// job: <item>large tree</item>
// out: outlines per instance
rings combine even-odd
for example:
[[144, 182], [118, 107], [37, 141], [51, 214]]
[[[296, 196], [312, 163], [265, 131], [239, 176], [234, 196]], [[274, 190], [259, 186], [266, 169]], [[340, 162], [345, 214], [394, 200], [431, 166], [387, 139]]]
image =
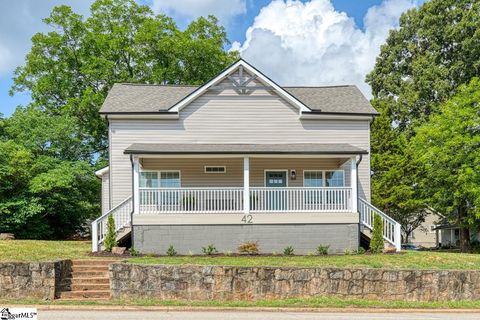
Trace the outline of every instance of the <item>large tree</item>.
[[427, 122], [431, 114], [437, 113], [440, 105], [456, 93], [456, 88], [480, 73], [480, 2], [471, 0], [432, 0], [423, 4], [420, 8], [407, 11], [400, 17], [400, 27], [396, 30], [392, 30], [382, 48], [373, 70], [367, 77], [367, 81], [372, 87], [373, 98], [372, 103], [382, 115], [374, 121], [372, 128], [372, 196], [374, 204], [386, 211], [402, 223], [405, 233], [424, 219], [426, 204], [423, 190], [418, 184], [422, 171], [409, 142], [417, 127]]
[[91, 15], [86, 19], [75, 13], [67, 6], [55, 7], [45, 22], [52, 27], [52, 31], [47, 33], [38, 33], [32, 37], [32, 47], [26, 58], [25, 65], [16, 69], [12, 92], [30, 91], [34, 105], [50, 115], [68, 115], [76, 122], [78, 138], [82, 140], [84, 145], [89, 147], [91, 156], [106, 152], [106, 122], [98, 116], [98, 111], [110, 87], [116, 82], [129, 82], [175, 84], [200, 84], [211, 78], [237, 58], [237, 52], [227, 53], [224, 48], [228, 42], [224, 28], [218, 25], [216, 17], [199, 18], [191, 23], [184, 31], [179, 30], [171, 18], [164, 15], [154, 15], [148, 6], [138, 4], [132, 0], [98, 0], [91, 5]]
[[461, 86], [458, 93], [441, 107], [440, 111], [431, 117], [429, 122], [418, 128], [416, 136], [411, 140], [412, 149], [416, 151], [416, 156], [422, 163], [423, 177], [420, 181], [422, 188], [425, 192], [427, 201], [433, 208], [442, 212], [461, 228], [460, 237], [460, 245], [464, 252], [468, 249], [470, 240], [469, 229], [473, 226], [477, 225], [480, 218], [480, 82], [479, 78], [474, 78], [469, 85]]
[[86, 19], [72, 11], [68, 6], [55, 7], [48, 18], [43, 21], [53, 28], [49, 33], [38, 33], [32, 37], [32, 50], [27, 54], [25, 65], [16, 69], [11, 93], [29, 91], [33, 102], [25, 108], [18, 108], [10, 118], [0, 120], [0, 231], [14, 232], [20, 238], [62, 238], [84, 229], [86, 221], [100, 213], [100, 184], [93, 171], [104, 165], [107, 154], [106, 122], [98, 116], [98, 111], [112, 85], [117, 82], [172, 84], [199, 84], [207, 81], [235, 60], [239, 54], [235, 52], [226, 52], [225, 47], [228, 42], [225, 31], [215, 17], [199, 18], [191, 23], [185, 30], [179, 30], [171, 18], [164, 15], [155, 15], [149, 7], [137, 4], [134, 0], [98, 0], [92, 4], [90, 16]]

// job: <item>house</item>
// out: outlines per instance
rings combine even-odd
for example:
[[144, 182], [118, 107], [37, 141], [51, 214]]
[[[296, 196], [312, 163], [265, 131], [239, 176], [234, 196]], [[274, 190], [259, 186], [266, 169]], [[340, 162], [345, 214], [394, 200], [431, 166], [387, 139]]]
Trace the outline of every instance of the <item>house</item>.
[[412, 232], [409, 238], [409, 242], [417, 246], [421, 247], [430, 248], [437, 247], [441, 243], [451, 239], [449, 234], [445, 234], [449, 232], [446, 232], [437, 230], [437, 228], [441, 222], [441, 221], [445, 220], [445, 216], [432, 209], [428, 209], [427, 214], [423, 223]]
[[92, 251], [100, 250], [105, 234], [108, 215], [114, 215], [118, 237], [130, 237], [134, 248], [143, 253], [164, 253], [171, 244], [180, 253], [201, 253], [201, 248], [213, 244], [220, 252], [233, 251], [244, 241], [257, 241], [262, 252], [281, 252], [285, 246], [294, 246], [296, 254], [311, 252], [319, 245], [329, 245], [332, 252], [358, 249], [361, 233], [370, 234], [373, 213], [380, 214], [384, 222], [384, 239], [400, 250], [400, 225], [370, 204], [370, 125], [377, 113], [355, 86], [303, 87], [281, 87], [245, 61], [239, 60], [202, 86], [117, 84], [112, 87], [100, 111], [109, 123], [109, 166], [96, 173], [102, 180], [102, 216], [92, 223]]

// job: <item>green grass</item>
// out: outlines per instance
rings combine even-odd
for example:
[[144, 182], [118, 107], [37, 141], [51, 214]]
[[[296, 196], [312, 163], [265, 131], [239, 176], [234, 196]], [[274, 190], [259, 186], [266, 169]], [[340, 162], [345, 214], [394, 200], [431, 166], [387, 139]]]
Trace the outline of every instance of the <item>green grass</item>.
[[92, 258], [87, 255], [91, 249], [91, 243], [88, 241], [55, 241], [33, 240], [9, 240], [7, 241], [0, 241], [0, 261], [50, 261], [60, 259], [79, 259]]
[[303, 298], [270, 300], [248, 301], [237, 300], [233, 301], [221, 301], [217, 300], [197, 301], [168, 300], [150, 299], [126, 300], [88, 301], [66, 301], [58, 300], [50, 301], [35, 299], [22, 299], [8, 300], [0, 299], [0, 305], [73, 305], [112, 306], [130, 306], [149, 307], [158, 306], [181, 307], [207, 307], [230, 308], [326, 308], [380, 308], [403, 309], [480, 309], [480, 301], [465, 301], [433, 302], [413, 302], [400, 300], [392, 301], [355, 299], [326, 297], [315, 297], [313, 298]]
[[131, 263], [150, 264], [188, 264], [211, 265], [252, 266], [295, 267], [359, 267], [378, 268], [401, 269], [465, 269], [470, 270], [480, 269], [480, 254], [446, 253], [448, 252], [420, 252], [408, 251], [402, 254], [358, 255], [303, 256], [243, 256], [239, 257], [217, 256], [210, 257], [204, 256], [160, 257], [134, 257], [127, 260]]

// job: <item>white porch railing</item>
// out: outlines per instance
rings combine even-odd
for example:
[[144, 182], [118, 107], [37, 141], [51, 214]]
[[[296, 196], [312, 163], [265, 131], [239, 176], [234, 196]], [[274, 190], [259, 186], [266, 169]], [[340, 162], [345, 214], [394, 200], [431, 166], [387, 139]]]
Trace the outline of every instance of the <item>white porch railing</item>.
[[116, 232], [125, 227], [129, 225], [131, 220], [132, 206], [132, 197], [129, 197], [123, 201], [119, 204], [92, 222], [92, 251], [95, 252], [99, 250], [99, 245], [104, 241], [107, 231], [107, 226], [108, 216], [113, 215], [115, 223], [115, 230]]
[[327, 212], [352, 211], [352, 205], [351, 188], [347, 187], [316, 187], [312, 188], [302, 187], [283, 187], [279, 188], [255, 187], [250, 189], [251, 212]]
[[223, 188], [140, 188], [140, 213], [238, 213], [243, 211], [243, 188], [231, 187]]
[[359, 198], [358, 208], [359, 210], [361, 222], [364, 226], [373, 231], [373, 218], [375, 213], [381, 217], [383, 221], [383, 236], [385, 240], [396, 247], [397, 251], [401, 251], [401, 225], [393, 219], [371, 204], [364, 199]]

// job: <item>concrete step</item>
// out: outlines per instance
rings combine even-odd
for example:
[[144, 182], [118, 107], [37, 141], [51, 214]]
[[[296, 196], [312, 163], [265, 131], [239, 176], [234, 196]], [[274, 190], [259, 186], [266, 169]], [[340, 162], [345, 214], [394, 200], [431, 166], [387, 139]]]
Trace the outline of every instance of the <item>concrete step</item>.
[[65, 284], [72, 285], [78, 285], [97, 284], [108, 284], [110, 283], [108, 277], [92, 277], [88, 278], [69, 278], [65, 279]]
[[72, 291], [109, 291], [110, 289], [110, 284], [73, 284], [70, 286], [71, 290]]
[[59, 293], [59, 298], [62, 299], [68, 300], [73, 299], [87, 299], [89, 300], [93, 298], [102, 298], [106, 299], [110, 298], [110, 291], [108, 290], [89, 290], [87, 291], [64, 291]]
[[115, 262], [119, 260], [119, 259], [96, 259], [94, 260], [72, 260], [72, 266], [78, 266], [97, 265], [95, 266], [102, 265], [108, 265]]
[[109, 273], [106, 271], [75, 271], [74, 273], [73, 271], [71, 276], [73, 279], [80, 278], [109, 278]]
[[103, 272], [108, 272], [108, 265], [76, 265], [72, 266], [72, 272], [83, 272], [87, 271], [96, 272], [98, 271]]

